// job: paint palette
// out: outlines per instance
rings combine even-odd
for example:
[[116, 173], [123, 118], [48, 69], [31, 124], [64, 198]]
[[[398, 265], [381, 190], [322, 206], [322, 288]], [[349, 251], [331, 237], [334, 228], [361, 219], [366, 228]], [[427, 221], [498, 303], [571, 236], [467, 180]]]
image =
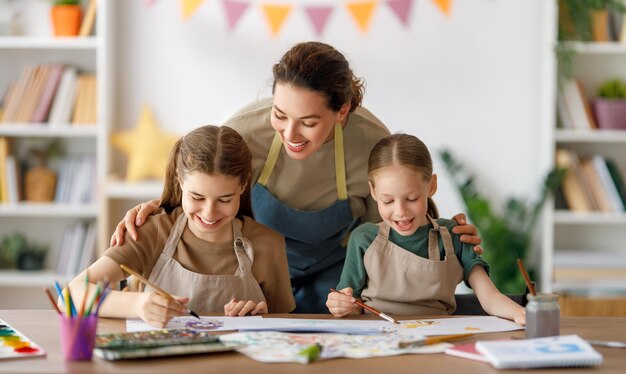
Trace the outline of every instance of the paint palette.
[[10, 325], [1, 319], [0, 320], [0, 359], [33, 357], [36, 356], [46, 356], [46, 351]]
[[97, 335], [94, 353], [97, 357], [113, 360], [193, 354], [228, 351], [241, 346], [238, 344], [221, 342], [217, 336], [205, 331], [200, 331], [189, 329], [168, 329], [152, 331], [130, 332]]

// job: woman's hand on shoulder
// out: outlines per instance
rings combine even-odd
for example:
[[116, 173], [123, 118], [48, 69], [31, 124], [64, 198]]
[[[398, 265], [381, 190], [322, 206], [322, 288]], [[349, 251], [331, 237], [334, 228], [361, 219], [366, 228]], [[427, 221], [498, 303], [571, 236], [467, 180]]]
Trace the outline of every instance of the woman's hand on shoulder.
[[234, 297], [230, 302], [224, 305], [224, 310], [225, 316], [233, 317], [238, 316], [252, 315], [263, 314], [267, 314], [268, 310], [267, 303], [264, 301], [258, 303], [254, 301], [250, 300], [246, 301], [237, 301]]
[[474, 246], [474, 250], [477, 254], [481, 255], [484, 251], [480, 245], [482, 240], [478, 235], [478, 231], [475, 225], [467, 223], [466, 217], [464, 213], [460, 213], [452, 217], [452, 218], [458, 225], [452, 228], [453, 233], [461, 235], [460, 238], [461, 242], [475, 245]]
[[142, 292], [136, 306], [136, 311], [140, 318], [153, 327], [164, 328], [173, 317], [187, 315], [187, 312], [183, 305], [189, 301], [189, 298], [185, 297], [174, 296], [181, 304], [177, 303], [165, 298], [154, 292]]
[[111, 238], [110, 243], [110, 247], [123, 244], [125, 232], [127, 229], [134, 241], [138, 239], [136, 227], [143, 225], [147, 217], [158, 209], [159, 205], [159, 200], [155, 199], [145, 203], [142, 203], [134, 207], [127, 211], [122, 221], [117, 224], [115, 231]]
[[352, 296], [353, 294], [353, 289], [350, 287], [339, 290], [340, 293], [334, 292], [329, 292], [327, 300], [326, 305], [331, 313], [336, 317], [343, 317], [350, 314], [361, 314], [361, 308], [355, 303], [356, 299]]

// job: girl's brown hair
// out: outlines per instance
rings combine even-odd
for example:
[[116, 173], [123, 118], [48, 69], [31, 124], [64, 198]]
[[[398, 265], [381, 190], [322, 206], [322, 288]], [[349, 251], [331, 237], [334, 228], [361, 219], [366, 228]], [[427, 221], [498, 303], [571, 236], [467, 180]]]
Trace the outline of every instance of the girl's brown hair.
[[251, 176], [251, 154], [243, 138], [232, 128], [225, 126], [216, 126], [206, 125], [192, 131], [177, 141], [170, 154], [169, 160], [166, 171], [164, 187], [161, 198], [160, 206], [169, 212], [182, 204], [182, 191], [178, 179], [178, 175], [182, 177], [192, 172], [200, 172], [208, 174], [220, 174], [239, 178], [241, 185], [247, 187], [241, 197], [240, 207], [237, 215], [245, 215], [252, 216], [249, 184]]
[[[375, 145], [370, 154], [368, 162], [368, 176], [370, 183], [374, 186], [374, 181], [377, 171], [384, 167], [396, 164], [410, 168], [421, 173], [425, 182], [430, 182], [433, 173], [432, 160], [430, 153], [426, 145], [416, 137], [408, 134], [393, 134], [382, 139]], [[432, 198], [428, 198], [428, 214], [435, 219], [439, 218], [439, 212]]]
[[349, 103], [351, 112], [361, 105], [364, 91], [364, 83], [362, 79], [355, 77], [344, 55], [331, 46], [320, 42], [304, 42], [296, 45], [284, 54], [278, 63], [273, 66], [273, 76], [274, 80], [272, 88], [273, 93], [277, 83], [284, 83], [318, 92], [327, 97], [327, 107], [335, 112], [339, 111], [344, 104]]

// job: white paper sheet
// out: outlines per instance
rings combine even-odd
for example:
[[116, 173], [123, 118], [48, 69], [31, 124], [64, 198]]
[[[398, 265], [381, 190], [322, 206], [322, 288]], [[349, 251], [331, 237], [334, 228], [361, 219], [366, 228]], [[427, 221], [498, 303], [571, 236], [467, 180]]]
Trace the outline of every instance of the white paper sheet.
[[[190, 328], [198, 330], [225, 331], [235, 331], [255, 325], [255, 321], [260, 321], [263, 319], [259, 316], [234, 317], [214, 316], [201, 316], [200, 320], [191, 316], [182, 316], [180, 317], [175, 317], [167, 324], [166, 328], [171, 329]], [[149, 325], [141, 319], [128, 319], [126, 322], [126, 328], [128, 332], [161, 330]]]

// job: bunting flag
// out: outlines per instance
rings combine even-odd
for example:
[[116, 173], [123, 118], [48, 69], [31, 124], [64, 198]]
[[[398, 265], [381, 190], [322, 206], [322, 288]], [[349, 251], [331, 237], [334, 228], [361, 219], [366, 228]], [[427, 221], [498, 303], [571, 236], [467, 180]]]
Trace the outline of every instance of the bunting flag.
[[322, 34], [327, 22], [329, 17], [332, 12], [333, 8], [330, 6], [305, 6], [305, 11], [314, 28], [315, 32], [318, 37]]
[[450, 16], [451, 12], [452, 0], [433, 0], [435, 3], [446, 16]]
[[400, 20], [404, 26], [408, 27], [409, 23], [410, 10], [411, 10], [413, 4], [413, 0], [388, 0], [387, 3], [392, 10]]
[[346, 7], [353, 17], [359, 28], [363, 33], [367, 32], [372, 15], [374, 10], [376, 6], [376, 1], [361, 1], [359, 2], [347, 2]]
[[155, 0], [144, 0], [144, 3], [146, 7], [148, 7], [154, 4]]
[[281, 27], [292, 9], [292, 5], [282, 4], [284, 5], [274, 4], [262, 4], [262, 9], [265, 15], [270, 28], [270, 34], [272, 37], [276, 37], [280, 31]]
[[243, 1], [237, 0], [223, 0], [223, 4], [225, 9], [228, 23], [229, 30], [233, 30], [243, 14], [247, 9], [250, 4], [251, 3]]
[[180, 0], [181, 7], [181, 11], [183, 20], [188, 20], [191, 16], [204, 1], [205, 0]]

